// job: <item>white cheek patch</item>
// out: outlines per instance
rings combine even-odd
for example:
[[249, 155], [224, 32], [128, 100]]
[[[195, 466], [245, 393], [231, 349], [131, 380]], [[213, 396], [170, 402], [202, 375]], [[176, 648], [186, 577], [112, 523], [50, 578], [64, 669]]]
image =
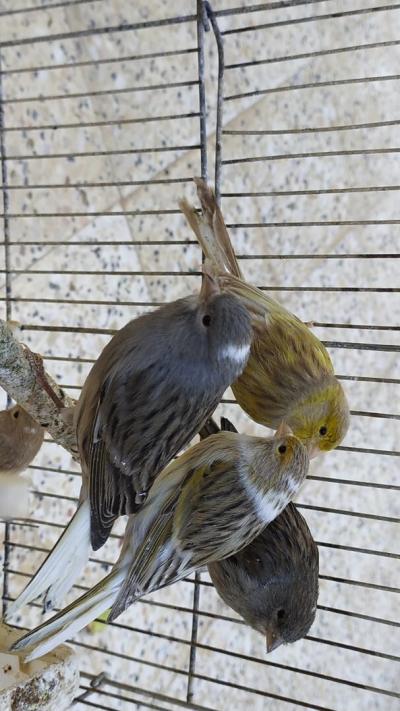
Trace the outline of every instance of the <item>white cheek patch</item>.
[[240, 364], [246, 362], [250, 351], [250, 345], [244, 345], [238, 346], [231, 344], [226, 346], [219, 351], [219, 357], [222, 359], [227, 359], [231, 360]]
[[259, 519], [266, 525], [273, 521], [281, 512], [288, 502], [283, 500], [282, 493], [275, 490], [272, 490], [267, 493], [261, 491], [251, 482], [245, 477], [242, 478], [243, 482], [250, 499], [255, 507]]

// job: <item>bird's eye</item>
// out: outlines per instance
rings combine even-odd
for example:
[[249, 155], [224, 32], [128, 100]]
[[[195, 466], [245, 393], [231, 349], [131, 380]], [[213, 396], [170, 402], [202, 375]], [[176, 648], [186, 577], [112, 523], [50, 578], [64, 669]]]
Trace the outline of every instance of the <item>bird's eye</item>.
[[202, 322], [205, 327], [209, 327], [211, 322], [211, 317], [207, 314], [203, 316]]
[[19, 416], [19, 411], [17, 410], [13, 413], [13, 416], [16, 420]]
[[284, 618], [285, 614], [285, 610], [283, 609], [279, 609], [277, 612], [277, 617], [280, 621], [281, 620]]
[[283, 444], [278, 447], [278, 451], [280, 454], [284, 454], [285, 453], [287, 449], [286, 445]]
[[322, 436], [325, 436], [327, 433], [327, 428], [326, 426], [322, 426], [319, 430], [319, 434]]

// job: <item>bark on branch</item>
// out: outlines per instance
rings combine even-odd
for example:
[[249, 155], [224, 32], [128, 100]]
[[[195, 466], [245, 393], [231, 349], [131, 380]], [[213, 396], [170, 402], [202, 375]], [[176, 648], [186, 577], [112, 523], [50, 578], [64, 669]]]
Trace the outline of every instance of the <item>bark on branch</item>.
[[[13, 329], [7, 322], [0, 320], [0, 386], [36, 420], [45, 427], [55, 441], [77, 458], [77, 449], [75, 433], [72, 424], [72, 418], [63, 416], [62, 411], [53, 401], [40, 382], [36, 371], [26, 354], [25, 349], [14, 336]], [[45, 377], [51, 387], [62, 402], [65, 408], [73, 407], [76, 402], [65, 394], [46, 372]]]

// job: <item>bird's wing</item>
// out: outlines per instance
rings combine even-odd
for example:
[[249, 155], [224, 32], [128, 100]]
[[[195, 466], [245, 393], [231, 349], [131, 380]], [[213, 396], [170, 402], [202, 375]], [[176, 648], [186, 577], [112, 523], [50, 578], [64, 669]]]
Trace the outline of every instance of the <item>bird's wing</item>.
[[[221, 436], [216, 435], [191, 449], [168, 467], [156, 481], [145, 505], [133, 522], [131, 538], [135, 546], [135, 525], [140, 543], [133, 551], [133, 560], [112, 611], [110, 619], [114, 619], [137, 598], [181, 579], [198, 567], [206, 564], [210, 556], [224, 557], [227, 536], [220, 514], [228, 510], [228, 519], [232, 524], [232, 536], [227, 543], [228, 547], [235, 544], [235, 525], [244, 496], [232, 458], [225, 462], [220, 459], [224, 456], [225, 446], [219, 447], [215, 439]], [[129, 556], [128, 545], [124, 545], [126, 550], [121, 556]], [[211, 440], [211, 451], [204, 447]], [[197, 459], [198, 465], [190, 466]]]
[[[271, 344], [271, 336], [273, 336], [273, 330], [281, 329], [285, 339], [290, 341], [289, 353], [293, 348], [293, 343], [300, 344], [312, 351], [320, 366], [325, 371], [333, 374], [333, 368], [331, 360], [325, 347], [309, 328], [306, 324], [271, 297], [252, 285], [232, 275], [225, 274], [217, 277], [221, 287], [240, 298], [252, 314], [255, 320], [256, 333], [259, 337], [254, 339], [253, 344], [256, 348], [257, 341], [265, 337]], [[293, 351], [293, 358], [297, 357], [297, 353]], [[280, 337], [281, 346], [282, 341]]]
[[239, 469], [240, 465], [238, 460], [229, 455], [225, 458], [222, 452], [221, 458], [214, 461], [207, 467], [200, 468], [194, 472], [183, 488], [174, 514], [173, 537], [182, 557], [190, 555], [190, 568], [196, 569], [205, 565], [211, 560], [223, 558], [240, 548], [241, 528], [246, 497], [246, 493], [241, 481]]
[[[142, 505], [155, 478], [171, 459], [197, 432], [207, 414], [204, 410], [207, 403], [211, 412], [218, 403], [217, 393], [214, 402], [210, 392], [210, 401], [201, 406], [189, 390], [187, 374], [166, 359], [161, 362], [156, 342], [157, 330], [155, 326], [150, 348], [148, 338], [125, 330], [125, 338], [119, 333], [101, 354], [86, 382], [76, 418], [79, 446], [91, 508], [91, 536], [94, 549], [98, 549], [107, 539], [115, 519], [120, 515], [133, 513]], [[181, 412], [185, 417], [175, 416]]]

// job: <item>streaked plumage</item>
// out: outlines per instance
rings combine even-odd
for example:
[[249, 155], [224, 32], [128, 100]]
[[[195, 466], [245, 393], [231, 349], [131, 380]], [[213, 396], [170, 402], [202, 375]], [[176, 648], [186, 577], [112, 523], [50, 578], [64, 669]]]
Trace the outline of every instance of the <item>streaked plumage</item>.
[[73, 634], [111, 606], [110, 621], [114, 619], [139, 597], [179, 580], [210, 562], [230, 556], [248, 544], [284, 508], [300, 487], [308, 471], [309, 458], [305, 447], [283, 425], [272, 438], [251, 437], [228, 432], [219, 433], [194, 446], [169, 465], [157, 478], [142, 509], [129, 520], [120, 557], [112, 572], [94, 588], [63, 611], [16, 643], [12, 649], [19, 652], [29, 648], [28, 660], [40, 656]]
[[181, 207], [215, 273], [216, 278], [222, 289], [241, 298], [251, 312], [256, 326], [256, 334], [252, 344], [251, 353], [245, 370], [232, 386], [236, 398], [240, 405], [256, 422], [275, 429], [283, 419], [291, 428], [295, 435], [308, 445], [311, 456], [335, 448], [342, 440], [349, 425], [349, 411], [343, 388], [335, 377], [332, 363], [325, 347], [304, 323], [273, 299], [243, 279], [223, 218], [212, 191], [201, 179], [195, 179], [203, 212], [202, 216], [185, 201], [180, 202]]
[[7, 610], [8, 619], [22, 606], [47, 590], [45, 608], [58, 606], [87, 561], [91, 545], [95, 551], [107, 540], [114, 522], [118, 516], [135, 512], [141, 507], [156, 476], [181, 449], [186, 446], [215, 408], [226, 389], [242, 370], [248, 357], [252, 335], [250, 316], [240, 300], [230, 294], [222, 294], [211, 277], [205, 273], [200, 294], [175, 301], [130, 322], [116, 334], [104, 349], [87, 377], [74, 413], [83, 479], [78, 511], [38, 573], [16, 601]]
[[[318, 549], [305, 520], [293, 503], [289, 503], [283, 511], [247, 546], [233, 556], [208, 565], [208, 571], [220, 597], [252, 627], [263, 635], [266, 640], [267, 652], [271, 651], [283, 643], [292, 643], [304, 637], [308, 632], [315, 618], [318, 595], [319, 556]], [[213, 420], [209, 420], [199, 433], [204, 437], [220, 430]], [[221, 430], [237, 431], [227, 419], [221, 418]]]

